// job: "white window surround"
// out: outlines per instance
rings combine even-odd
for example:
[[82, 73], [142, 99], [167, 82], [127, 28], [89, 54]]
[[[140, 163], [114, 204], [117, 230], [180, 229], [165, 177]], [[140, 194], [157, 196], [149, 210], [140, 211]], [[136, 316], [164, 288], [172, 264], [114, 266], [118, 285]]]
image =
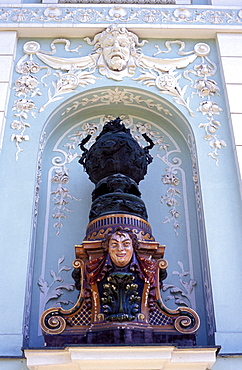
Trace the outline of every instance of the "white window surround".
[[10, 91], [11, 79], [11, 75], [14, 61], [16, 44], [17, 42], [17, 31], [0, 31], [0, 150], [2, 149], [2, 145], [5, 126], [5, 121], [7, 105]]
[[241, 6], [242, 4], [241, 5], [241, 0], [211, 0], [211, 5], [216, 6]]
[[235, 141], [235, 146], [237, 154], [239, 167], [241, 176], [242, 176], [242, 152], [241, 147], [242, 143], [241, 136], [242, 131], [241, 126], [242, 109], [240, 101], [240, 97], [242, 92], [242, 74], [240, 68], [242, 61], [242, 53], [241, 49], [242, 45], [242, 33], [238, 34], [232, 39], [231, 34], [217, 33], [217, 40], [220, 57], [220, 61], [223, 73], [224, 84], [227, 95], [228, 109], [230, 113], [230, 118], [234, 133]]
[[68, 347], [64, 349], [48, 350], [25, 350], [24, 352], [27, 359], [27, 365], [29, 370], [52, 370], [61, 368], [63, 370], [76, 370], [80, 369], [85, 370], [156, 370], [174, 370], [179, 368], [179, 370], [210, 370], [216, 361], [216, 355], [218, 348], [214, 347], [202, 348], [197, 347], [191, 348], [179, 348], [172, 346], [146, 346], [132, 347], [126, 346], [124, 347]]
[[5, 5], [9, 4], [13, 5], [14, 4], [22, 4], [22, 0], [3, 0], [2, 3], [3, 4], [7, 4]]

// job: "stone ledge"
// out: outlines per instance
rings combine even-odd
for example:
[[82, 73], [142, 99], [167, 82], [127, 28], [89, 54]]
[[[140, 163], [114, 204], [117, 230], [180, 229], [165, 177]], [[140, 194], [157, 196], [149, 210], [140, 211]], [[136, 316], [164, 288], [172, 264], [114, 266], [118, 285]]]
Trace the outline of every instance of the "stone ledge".
[[64, 349], [29, 349], [24, 351], [27, 361], [27, 365], [30, 370], [52, 370], [56, 369], [67, 370], [140, 370], [177, 370], [179, 365], [179, 370], [208, 370], [212, 368], [216, 360], [217, 347], [208, 347], [180, 348], [173, 346], [140, 346], [134, 347], [128, 346], [120, 347], [68, 347]]

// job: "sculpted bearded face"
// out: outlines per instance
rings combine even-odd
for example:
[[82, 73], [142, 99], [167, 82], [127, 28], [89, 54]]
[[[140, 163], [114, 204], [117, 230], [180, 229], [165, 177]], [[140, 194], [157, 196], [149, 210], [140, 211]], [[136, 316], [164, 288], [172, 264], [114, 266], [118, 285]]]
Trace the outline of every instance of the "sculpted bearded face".
[[112, 261], [116, 266], [121, 267], [128, 265], [132, 257], [133, 253], [133, 244], [131, 239], [128, 233], [124, 232], [117, 232], [112, 235], [110, 241], [109, 239], [108, 249], [110, 257]]
[[101, 46], [102, 48], [102, 52], [104, 60], [109, 68], [114, 71], [120, 71], [124, 70], [127, 66], [130, 58], [130, 49], [131, 47], [129, 39], [126, 35], [122, 34], [117, 34], [115, 35], [111, 34], [106, 36], [102, 42]]

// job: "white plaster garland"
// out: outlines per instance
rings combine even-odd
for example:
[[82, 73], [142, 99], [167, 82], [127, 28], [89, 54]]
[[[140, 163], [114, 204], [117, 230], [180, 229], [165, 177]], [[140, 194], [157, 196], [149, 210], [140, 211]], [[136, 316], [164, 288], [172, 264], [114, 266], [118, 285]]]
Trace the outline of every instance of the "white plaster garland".
[[194, 112], [189, 108], [190, 97], [187, 97], [187, 99], [184, 97], [187, 86], [185, 86], [181, 89], [179, 85], [179, 80], [181, 76], [176, 72], [171, 70], [167, 73], [163, 73], [159, 71], [157, 72], [155, 71], [151, 72], [145, 71], [141, 71], [142, 75], [139, 76], [136, 80], [143, 83], [147, 86], [156, 86], [159, 90], [160, 93], [166, 94], [170, 95], [174, 97], [174, 101], [180, 105], [184, 106], [188, 111], [190, 115], [194, 117]]
[[66, 166], [61, 166], [60, 168], [56, 168], [54, 176], [52, 178], [53, 183], [57, 184], [57, 187], [53, 190], [51, 192], [52, 197], [52, 201], [54, 204], [53, 212], [52, 216], [56, 221], [54, 225], [56, 229], [56, 235], [59, 235], [60, 231], [63, 226], [62, 219], [67, 218], [66, 214], [73, 211], [67, 207], [69, 199], [74, 200], [80, 200], [70, 194], [70, 192], [67, 187], [63, 186], [69, 182], [68, 169]]
[[[234, 9], [208, 8], [205, 7], [201, 9], [186, 7], [178, 7], [176, 8], [157, 4], [152, 8], [152, 3], [148, 6], [142, 3], [142, 9], [128, 4], [124, 7], [120, 5], [110, 5], [110, 7], [105, 7], [95, 3], [92, 8], [80, 6], [70, 5], [68, 8], [60, 4], [57, 6], [42, 6], [42, 7], [18, 5], [17, 4], [13, 7], [4, 7], [0, 9], [0, 22], [26, 23], [37, 24], [41, 22], [47, 23], [51, 22], [64, 24], [68, 22], [73, 24], [96, 22], [131, 22], [167, 24], [178, 23], [204, 25], [202, 24], [217, 25], [238, 25], [242, 24], [242, 9], [234, 7]], [[89, 0], [90, 4], [97, 0]]]
[[[193, 69], [187, 70], [184, 73], [184, 77], [191, 81], [190, 87], [197, 91], [193, 94], [198, 96], [203, 99], [200, 103], [197, 111], [202, 113], [203, 116], [206, 116], [208, 122], [203, 122], [199, 124], [199, 128], [204, 128], [205, 134], [204, 139], [208, 141], [212, 150], [208, 155], [216, 161], [216, 165], [218, 165], [218, 150], [227, 145], [224, 140], [218, 138], [216, 134], [217, 131], [221, 125], [220, 121], [215, 118], [222, 110], [218, 103], [210, 99], [215, 95], [219, 96], [219, 89], [216, 82], [211, 77], [215, 75], [217, 71], [216, 65], [208, 57], [210, 49], [208, 45], [204, 44], [197, 44], [196, 46], [200, 49], [201, 53], [201, 64], [195, 65]], [[198, 78], [195, 81], [190, 77], [190, 73], [194, 75]]]
[[[169, 168], [166, 168], [166, 172], [162, 177], [162, 181], [164, 185], [168, 185], [168, 187], [165, 196], [161, 196], [161, 203], [165, 203], [169, 208], [169, 212], [170, 216], [166, 216], [165, 219], [164, 223], [168, 223], [172, 222], [173, 224], [174, 231], [176, 236], [178, 236], [178, 232], [177, 229], [181, 227], [180, 226], [177, 220], [179, 219], [180, 214], [178, 210], [179, 203], [178, 198], [181, 198], [181, 192], [178, 188], [178, 186], [180, 182], [179, 178], [177, 176], [177, 170], [175, 169], [176, 165], [174, 166], [171, 165]], [[163, 158], [158, 155], [156, 156], [161, 159]]]
[[158, 112], [162, 112], [167, 116], [172, 116], [171, 112], [161, 104], [156, 102], [150, 98], [146, 99], [142, 98], [140, 94], [135, 94], [127, 88], [120, 89], [117, 87], [115, 88], [105, 89], [104, 91], [97, 94], [93, 93], [92, 97], [85, 97], [77, 100], [73, 103], [67, 108], [65, 110], [62, 115], [68, 114], [68, 113], [77, 109], [80, 107], [84, 107], [91, 104], [102, 103], [106, 105], [123, 103], [125, 105], [129, 106], [134, 104], [144, 106], [148, 108], [154, 109]]
[[[23, 48], [25, 55], [17, 62], [16, 71], [21, 75], [15, 83], [16, 96], [20, 98], [14, 102], [13, 110], [16, 111], [11, 127], [20, 132], [11, 136], [17, 148], [16, 159], [18, 159], [18, 154], [23, 150], [20, 145], [24, 141], [29, 140], [29, 136], [25, 134], [25, 130], [31, 126], [27, 121], [29, 113], [35, 118], [35, 111], [43, 112], [48, 105], [62, 99], [63, 95], [73, 93], [90, 84], [95, 84], [97, 77], [93, 75], [98, 70], [100, 74], [115, 81], [120, 81], [125, 77], [129, 77], [133, 80], [144, 84], [148, 87], [153, 86], [162, 94], [173, 96], [174, 102], [185, 107], [191, 116], [196, 116], [190, 107], [190, 101], [194, 94], [198, 95], [203, 100], [199, 105], [196, 110], [207, 117], [208, 122], [198, 124], [206, 133], [204, 139], [209, 141], [212, 150], [208, 155], [218, 163], [218, 150], [227, 145], [224, 141], [217, 138], [216, 132], [221, 124], [214, 116], [219, 115], [222, 110], [216, 101], [211, 101], [211, 96], [218, 95], [219, 89], [216, 82], [210, 78], [216, 73], [216, 66], [208, 57], [210, 50], [209, 44], [201, 43], [195, 44], [194, 49], [189, 51], [185, 51], [186, 44], [179, 40], [165, 42], [166, 49], [162, 50], [156, 45], [157, 51], [152, 57], [142, 53], [141, 47], [149, 41], [145, 40], [140, 42], [137, 36], [123, 27], [112, 25], [103, 31], [95, 35], [93, 39], [85, 38], [86, 44], [94, 46], [93, 52], [85, 56], [65, 57], [56, 56], [56, 44], [64, 44], [66, 52], [79, 54], [80, 45], [74, 49], [70, 49], [70, 41], [65, 39], [56, 39], [50, 44], [51, 51], [42, 51], [38, 42], [32, 41], [26, 42]], [[124, 93], [115, 88], [109, 102], [116, 104], [124, 99]], [[160, 55], [172, 53], [174, 43], [179, 45], [178, 57], [161, 58]], [[47, 100], [38, 110], [37, 105], [37, 97], [41, 95], [40, 85], [45, 96], [47, 91]], [[189, 69], [187, 67], [192, 64], [196, 59], [200, 59], [200, 63]], [[52, 88], [48, 87], [46, 82], [51, 78]], [[139, 77], [133, 78], [136, 72], [140, 72]], [[184, 69], [183, 75], [177, 71]], [[42, 61], [45, 65], [40, 65], [38, 61]], [[197, 77], [195, 82], [191, 75]], [[186, 84], [186, 80], [190, 81], [190, 85]], [[196, 89], [196, 93], [192, 93], [192, 89]], [[93, 101], [98, 98], [93, 95]], [[36, 96], [36, 103], [32, 100]]]

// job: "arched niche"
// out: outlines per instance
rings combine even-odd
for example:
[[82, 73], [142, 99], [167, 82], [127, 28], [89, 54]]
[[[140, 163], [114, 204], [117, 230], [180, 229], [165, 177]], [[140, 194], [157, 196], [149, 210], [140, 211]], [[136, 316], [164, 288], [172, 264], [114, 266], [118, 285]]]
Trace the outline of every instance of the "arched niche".
[[139, 89], [120, 86], [93, 89], [75, 96], [61, 104], [49, 117], [44, 126], [40, 142], [38, 165], [35, 218], [33, 237], [32, 264], [30, 268], [31, 283], [29, 284], [28, 299], [26, 306], [26, 345], [30, 347], [39, 347], [44, 345], [39, 326], [39, 317], [45, 309], [61, 304], [65, 308], [70, 308], [78, 297], [71, 276], [71, 264], [75, 257], [74, 244], [81, 244], [85, 234], [91, 202], [91, 193], [94, 187], [78, 162], [78, 158], [81, 154], [78, 144], [89, 133], [93, 134], [93, 141], [107, 118], [122, 117], [126, 125], [141, 145], [145, 145], [141, 134], [145, 132], [153, 139], [155, 146], [152, 150], [153, 162], [149, 167], [147, 176], [140, 184], [140, 190], [148, 211], [149, 219], [156, 240], [166, 245], [165, 257], [169, 264], [167, 278], [164, 283], [163, 299], [168, 307], [173, 309], [183, 304], [196, 310], [201, 319], [201, 327], [198, 334], [198, 345], [212, 344], [214, 329], [213, 308], [206, 245], [195, 141], [192, 129], [186, 117], [169, 102], [159, 96]]

